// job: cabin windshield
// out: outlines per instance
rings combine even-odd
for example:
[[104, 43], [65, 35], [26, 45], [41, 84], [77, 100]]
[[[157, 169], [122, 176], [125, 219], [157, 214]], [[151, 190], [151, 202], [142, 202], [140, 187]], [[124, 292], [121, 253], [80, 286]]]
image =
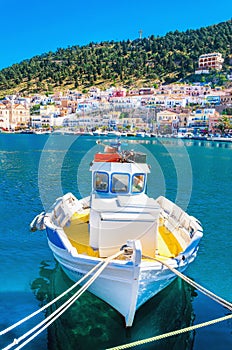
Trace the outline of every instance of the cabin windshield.
[[129, 190], [129, 174], [115, 173], [113, 175], [112, 173], [111, 186], [111, 192], [114, 193], [127, 193]]
[[134, 176], [133, 174], [132, 181], [132, 192], [135, 193], [139, 193], [143, 192], [145, 183], [145, 175], [143, 174], [135, 174]]
[[94, 175], [93, 182], [93, 186], [94, 190], [101, 192], [108, 192], [109, 190], [109, 175], [107, 173], [103, 172], [95, 172]]
[[106, 171], [94, 171], [93, 174], [93, 190], [97, 192], [103, 193], [122, 194], [136, 194], [143, 193], [145, 189], [146, 181], [146, 174], [142, 173], [133, 173], [135, 174], [117, 172], [109, 173]]

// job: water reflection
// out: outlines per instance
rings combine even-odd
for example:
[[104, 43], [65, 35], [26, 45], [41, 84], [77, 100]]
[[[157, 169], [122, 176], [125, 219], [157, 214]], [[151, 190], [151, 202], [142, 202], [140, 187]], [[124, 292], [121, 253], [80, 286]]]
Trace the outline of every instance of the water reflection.
[[[156, 138], [143, 139], [133, 138], [128, 139], [128, 138], [122, 140], [122, 144], [133, 144], [153, 145], [157, 145], [161, 144], [164, 145], [177, 146], [184, 147], [182, 146], [191, 147], [196, 146], [210, 148], [225, 148], [232, 149], [232, 143], [231, 141], [203, 140], [189, 139], [167, 138], [163, 137], [159, 138], [154, 137]], [[107, 142], [114, 141], [109, 139]]]
[[[189, 326], [193, 323], [194, 317], [192, 305], [192, 301], [194, 294], [194, 290], [181, 280], [177, 279], [170, 286], [153, 298], [137, 311], [133, 327], [126, 329], [124, 326], [124, 321], [120, 314], [99, 299], [88, 292], [83, 295], [57, 320], [48, 328], [48, 349], [51, 350], [79, 350], [104, 349], [146, 338], [161, 334]], [[41, 263], [40, 272], [40, 276], [33, 281], [31, 287], [40, 303], [41, 306], [53, 299], [71, 286], [72, 283], [63, 272], [57, 263], [53, 266], [45, 261]], [[176, 337], [171, 337], [157, 342], [144, 345], [139, 347], [139, 349], [173, 350], [189, 350], [193, 348], [194, 332], [189, 332]], [[46, 317], [76, 292], [72, 291], [60, 301], [48, 309], [45, 315]]]

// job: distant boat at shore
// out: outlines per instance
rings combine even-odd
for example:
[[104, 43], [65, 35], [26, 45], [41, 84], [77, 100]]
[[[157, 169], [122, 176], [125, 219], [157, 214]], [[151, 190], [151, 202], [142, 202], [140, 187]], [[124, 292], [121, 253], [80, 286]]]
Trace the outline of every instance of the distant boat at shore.
[[232, 136], [225, 137], [221, 136], [210, 136], [212, 137], [208, 137], [207, 140], [213, 141], [224, 142], [232, 142]]
[[39, 129], [38, 130], [34, 130], [34, 132], [33, 133], [37, 135], [51, 134], [51, 130], [47, 130]]

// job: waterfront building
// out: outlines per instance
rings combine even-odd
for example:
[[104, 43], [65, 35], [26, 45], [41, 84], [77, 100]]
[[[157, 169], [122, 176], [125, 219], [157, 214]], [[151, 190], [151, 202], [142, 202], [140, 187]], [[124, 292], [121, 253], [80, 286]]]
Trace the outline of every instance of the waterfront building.
[[37, 129], [38, 127], [38, 129], [42, 128], [42, 119], [40, 115], [33, 115], [31, 116], [31, 120], [30, 122], [31, 126], [33, 129]]
[[15, 129], [17, 127], [22, 127], [28, 126], [28, 125], [30, 121], [30, 112], [29, 108], [23, 105], [19, 104], [16, 105], [12, 104], [11, 104], [9, 108], [10, 110], [10, 125], [11, 129]]
[[127, 117], [119, 119], [118, 126], [119, 127], [125, 128], [129, 130], [134, 130], [132, 129], [136, 128], [139, 130], [146, 130], [147, 128], [147, 122], [142, 119], [144, 118], [138, 117]]
[[178, 114], [167, 110], [165, 110], [157, 113], [157, 123], [158, 129], [161, 134], [171, 134], [176, 130], [178, 129], [178, 125], [179, 121]]
[[191, 112], [182, 112], [184, 113], [179, 113], [178, 116], [178, 126], [179, 128], [182, 127], [186, 128], [188, 124], [190, 113]]
[[219, 114], [215, 109], [216, 108], [201, 108], [203, 109], [198, 109], [190, 114], [190, 115], [188, 119], [188, 127], [195, 128], [208, 128], [209, 130], [212, 129], [212, 125], [210, 125], [210, 121], [218, 120]]
[[1, 103], [0, 104], [0, 129], [9, 130], [10, 128], [10, 123], [9, 110], [5, 104]]
[[51, 116], [49, 115], [45, 116], [37, 115], [32, 115], [31, 118], [30, 125], [33, 129], [37, 129], [46, 128], [54, 126], [52, 120], [53, 120]]
[[215, 112], [215, 113], [209, 116], [209, 131], [213, 133], [217, 130], [217, 125], [221, 116], [218, 112]]

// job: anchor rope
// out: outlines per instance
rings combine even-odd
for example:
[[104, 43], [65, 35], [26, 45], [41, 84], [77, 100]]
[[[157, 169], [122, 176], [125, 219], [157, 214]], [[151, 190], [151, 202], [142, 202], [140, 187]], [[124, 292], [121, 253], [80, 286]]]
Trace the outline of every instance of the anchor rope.
[[232, 314], [230, 314], [223, 317], [212, 320], [202, 323], [188, 327], [173, 331], [156, 336], [133, 342], [127, 344], [121, 345], [111, 348], [105, 349], [108, 350], [119, 350], [126, 349], [137, 346], [142, 345], [159, 340], [167, 338], [173, 336], [177, 335], [197, 329], [215, 324], [224, 321], [228, 320], [232, 318]]
[[143, 257], [151, 259], [156, 261], [167, 267], [169, 269], [179, 277], [198, 290], [215, 301], [231, 311], [232, 311], [232, 303], [229, 302], [217, 295], [212, 292], [199, 284], [183, 274], [179, 271], [171, 266], [165, 262], [158, 259], [159, 258], [154, 258], [149, 256], [143, 255]]
[[[9, 350], [38, 329], [41, 328], [29, 338], [25, 342], [18, 346], [15, 350], [19, 350], [35, 338], [39, 334], [51, 324], [67, 310], [86, 290], [90, 286], [106, 267], [110, 261], [122, 254], [121, 251], [114, 255], [103, 260], [98, 264], [77, 282], [66, 291], [40, 309], [3, 331], [0, 334], [1, 335], [6, 333], [10, 330], [34, 316], [51, 305], [74, 288], [98, 268], [99, 268], [95, 274], [69, 299], [44, 320], [20, 337], [14, 341], [2, 350]], [[116, 346], [107, 350], [117, 350], [130, 348], [133, 346], [137, 346], [169, 337], [180, 334], [227, 320], [232, 318], [232, 314], [219, 318], [196, 325], [195, 325], [153, 337], [127, 344]], [[232, 303], [228, 302], [192, 280], [165, 262], [153, 257], [143, 255], [143, 257], [154, 260], [165, 266], [178, 276], [203, 293], [220, 304], [232, 311]]]
[[91, 274], [99, 267], [104, 263], [104, 260], [101, 260], [100, 263], [99, 263], [92, 269], [79, 280], [68, 289], [54, 299], [50, 302], [45, 305], [41, 308], [31, 314], [20, 320], [14, 324], [5, 329], [0, 332], [0, 336], [5, 334], [23, 323], [30, 319], [38, 314], [43, 311], [54, 303], [56, 302], [69, 292], [76, 287], [81, 283]]
[[50, 315], [41, 322], [20, 337], [16, 339], [10, 344], [6, 347], [1, 350], [9, 350], [38, 329], [39, 328], [40, 328], [37, 332], [27, 339], [20, 345], [16, 348], [15, 349], [15, 350], [19, 350], [31, 341], [45, 329], [51, 324], [59, 317], [78, 299], [96, 279], [113, 259], [117, 258], [118, 256], [122, 254], [122, 251], [119, 252], [105, 259], [103, 264], [102, 265], [97, 271], [79, 290], [69, 299], [64, 303]]
[[[177, 335], [197, 329], [215, 324], [224, 321], [228, 320], [232, 318], [232, 313], [223, 317], [218, 318], [202, 323], [188, 327], [173, 331], [156, 336], [149, 338], [122, 345], [117, 346], [112, 348], [108, 348], [107, 350], [119, 350], [126, 349], [137, 346], [142, 345], [159, 340], [167, 338], [172, 336]], [[184, 275], [176, 269], [171, 266], [163, 261], [159, 260], [158, 258], [154, 258], [143, 254], [143, 258], [154, 260], [165, 266], [178, 276], [198, 290], [215, 301], [232, 311], [232, 303], [229, 302], [218, 296], [202, 286], [192, 280], [188, 277]]]

